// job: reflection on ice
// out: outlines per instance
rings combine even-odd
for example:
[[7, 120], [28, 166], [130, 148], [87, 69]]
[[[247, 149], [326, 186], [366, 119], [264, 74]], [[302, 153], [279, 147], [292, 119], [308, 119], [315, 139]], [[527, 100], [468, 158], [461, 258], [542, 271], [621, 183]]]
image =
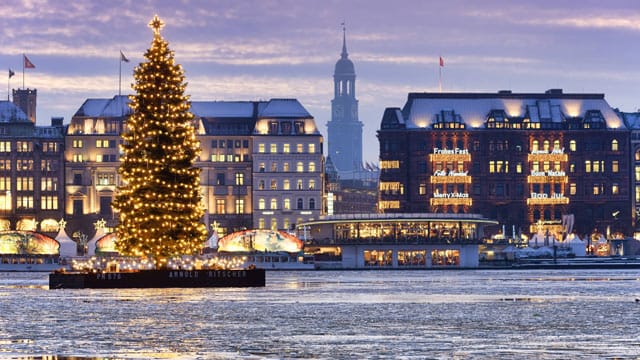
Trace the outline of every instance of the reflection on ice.
[[0, 297], [3, 305], [0, 320], [0, 358], [25, 358], [53, 354], [84, 359], [101, 358], [147, 359], [154, 358], [200, 359], [345, 358], [457, 358], [474, 359], [497, 358], [625, 358], [637, 356], [640, 343], [637, 333], [640, 324], [634, 299], [640, 297], [640, 273], [636, 270], [581, 270], [577, 271], [388, 271], [268, 272], [266, 288], [250, 289], [166, 289], [76, 290], [48, 291], [46, 274], [0, 273]]

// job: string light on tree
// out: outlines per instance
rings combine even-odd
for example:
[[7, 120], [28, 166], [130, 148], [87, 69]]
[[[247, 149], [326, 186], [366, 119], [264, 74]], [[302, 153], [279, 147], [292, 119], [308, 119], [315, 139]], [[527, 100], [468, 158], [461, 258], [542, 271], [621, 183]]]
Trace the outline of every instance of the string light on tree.
[[134, 69], [134, 85], [135, 95], [130, 96], [132, 112], [123, 135], [122, 158], [119, 170], [125, 185], [119, 187], [113, 207], [119, 212], [119, 224], [116, 229], [117, 237], [116, 246], [121, 254], [127, 256], [152, 256], [158, 267], [165, 267], [167, 259], [172, 256], [197, 254], [206, 240], [206, 227], [201, 221], [204, 211], [201, 201], [200, 182], [200, 169], [193, 165], [200, 152], [200, 145], [197, 140], [188, 96], [184, 94], [186, 86], [183, 68], [174, 62], [174, 55], [161, 35], [159, 30], [165, 25], [156, 15], [149, 24], [154, 34], [151, 46], [144, 55], [146, 60]]

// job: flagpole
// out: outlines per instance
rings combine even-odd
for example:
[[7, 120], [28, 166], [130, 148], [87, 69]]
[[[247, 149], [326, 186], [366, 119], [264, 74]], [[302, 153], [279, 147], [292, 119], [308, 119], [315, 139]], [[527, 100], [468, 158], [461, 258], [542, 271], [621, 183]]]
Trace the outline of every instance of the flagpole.
[[119, 86], [118, 91], [118, 95], [120, 98], [121, 94], [121, 74], [122, 56], [122, 52], [120, 52], [119, 63], [119, 82], [118, 86]]
[[23, 54], [22, 69], [22, 75], [23, 85], [23, 89], [25, 89], [25, 58], [26, 58], [25, 54]]
[[439, 92], [442, 93], [442, 58], [440, 55], [439, 60]]

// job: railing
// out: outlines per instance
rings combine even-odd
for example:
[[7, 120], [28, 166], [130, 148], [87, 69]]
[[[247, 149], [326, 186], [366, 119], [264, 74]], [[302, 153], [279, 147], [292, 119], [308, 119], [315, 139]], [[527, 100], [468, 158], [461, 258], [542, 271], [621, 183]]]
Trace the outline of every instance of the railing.
[[428, 238], [423, 236], [401, 236], [399, 237], [384, 237], [380, 238], [376, 237], [356, 238], [334, 239], [324, 238], [326, 239], [313, 239], [305, 241], [305, 245], [309, 246], [336, 245], [364, 245], [368, 244], [387, 245], [394, 245], [398, 244], [405, 245], [443, 245], [447, 244], [456, 245], [475, 245], [483, 243], [483, 239], [465, 238], [437, 237], [432, 237]]

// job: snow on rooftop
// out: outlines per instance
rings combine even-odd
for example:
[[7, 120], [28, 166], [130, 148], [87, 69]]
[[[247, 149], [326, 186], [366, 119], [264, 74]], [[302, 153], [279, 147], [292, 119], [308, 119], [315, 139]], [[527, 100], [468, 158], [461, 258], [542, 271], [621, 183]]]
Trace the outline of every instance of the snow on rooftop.
[[238, 118], [248, 118], [253, 116], [254, 106], [254, 102], [242, 101], [193, 101], [191, 104], [191, 112], [198, 117], [215, 117]]
[[298, 100], [294, 99], [271, 99], [267, 104], [264, 109], [261, 109], [260, 113], [260, 117], [288, 117], [307, 118], [311, 116], [305, 108], [300, 104]]
[[0, 101], [0, 122], [4, 123], [13, 122], [30, 122], [26, 114], [17, 106], [13, 103], [8, 101]]

